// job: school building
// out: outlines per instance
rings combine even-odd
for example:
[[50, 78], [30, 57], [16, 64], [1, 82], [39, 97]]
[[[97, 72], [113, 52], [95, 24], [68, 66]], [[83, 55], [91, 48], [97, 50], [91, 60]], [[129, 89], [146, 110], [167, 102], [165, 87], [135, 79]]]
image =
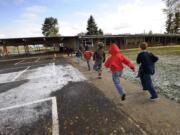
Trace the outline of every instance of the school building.
[[100, 36], [95, 35], [87, 36], [88, 35], [82, 36], [69, 36], [49, 37], [34, 37], [16, 38], [12, 38], [0, 39], [0, 56], [5, 56], [15, 54], [13, 55], [23, 54], [27, 54], [43, 53], [49, 51], [53, 52], [56, 51], [56, 52], [60, 50], [60, 48], [72, 48], [75, 50], [80, 47], [82, 48], [86, 46], [90, 46], [93, 50], [94, 49], [98, 46], [95, 45], [99, 42], [103, 42], [104, 43], [106, 48], [107, 48], [111, 45], [112, 41], [114, 41], [118, 44], [121, 49], [136, 48], [138, 47], [140, 42], [146, 42], [151, 46], [157, 46], [176, 45], [180, 45], [180, 34], [132, 34], [134, 35], [129, 34], [126, 34], [122, 35], [98, 35]]

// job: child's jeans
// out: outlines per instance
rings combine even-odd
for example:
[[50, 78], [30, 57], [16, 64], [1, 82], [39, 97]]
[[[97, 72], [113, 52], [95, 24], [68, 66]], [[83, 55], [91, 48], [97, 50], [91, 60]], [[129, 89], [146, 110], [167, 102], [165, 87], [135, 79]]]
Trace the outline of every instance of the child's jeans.
[[120, 83], [120, 78], [122, 74], [122, 70], [118, 71], [114, 72], [116, 73], [112, 73], [112, 78], [115, 86], [121, 96], [125, 94], [125, 93]]
[[149, 74], [142, 73], [140, 74], [140, 78], [143, 88], [143, 89], [148, 90], [151, 95], [152, 98], [157, 98], [158, 96], [155, 90], [152, 82], [151, 75]]
[[95, 61], [93, 68], [96, 72], [97, 71], [101, 70], [102, 66], [102, 62], [100, 61]]
[[102, 62], [100, 61], [95, 61], [95, 63], [93, 67], [94, 70], [98, 72], [98, 76], [101, 77], [102, 73]]
[[80, 64], [81, 57], [76, 57], [77, 59], [77, 63]]
[[90, 64], [90, 60], [87, 60], [88, 70], [91, 70]]

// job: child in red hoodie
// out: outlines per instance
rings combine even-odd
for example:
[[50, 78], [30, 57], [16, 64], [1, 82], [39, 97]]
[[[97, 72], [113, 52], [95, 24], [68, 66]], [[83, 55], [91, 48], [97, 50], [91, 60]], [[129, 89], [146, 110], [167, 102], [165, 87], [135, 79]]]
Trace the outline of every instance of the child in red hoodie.
[[107, 60], [105, 63], [105, 67], [110, 68], [110, 69], [112, 73], [112, 78], [115, 86], [121, 96], [121, 99], [124, 100], [125, 100], [126, 95], [120, 83], [120, 78], [122, 74], [123, 68], [123, 64], [127, 65], [131, 70], [132, 68], [132, 71], [135, 71], [135, 67], [128, 58], [123, 55], [120, 51], [119, 46], [118, 48], [117, 44], [113, 43], [110, 49], [109, 48], [109, 52], [111, 55]]
[[84, 53], [84, 58], [86, 59], [89, 72], [91, 69], [90, 64], [90, 60], [92, 56], [92, 52], [90, 50], [89, 52], [89, 47], [86, 47], [86, 49]]

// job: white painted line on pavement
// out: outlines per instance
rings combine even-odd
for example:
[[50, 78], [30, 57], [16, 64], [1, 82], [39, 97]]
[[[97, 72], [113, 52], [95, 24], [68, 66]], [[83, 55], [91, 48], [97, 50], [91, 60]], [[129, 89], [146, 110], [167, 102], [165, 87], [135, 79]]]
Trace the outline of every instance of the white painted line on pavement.
[[[129, 117], [123, 110], [121, 114], [125, 116], [123, 117], [127, 117], [129, 122], [130, 122], [136, 126], [141, 132], [143, 135], [148, 135], [144, 129], [140, 127], [141, 126], [137, 124], [135, 120], [134, 120], [130, 117]], [[123, 131], [123, 128], [120, 129]], [[125, 130], [124, 129], [124, 131], [125, 131]]]
[[[32, 79], [30, 80], [35, 79], [45, 78], [49, 77], [47, 78], [55, 76], [53, 75], [41, 75], [43, 76], [31, 77], [26, 79]], [[9, 83], [16, 82], [16, 80], [14, 81], [7, 81], [4, 83]], [[0, 84], [2, 83], [1, 81]], [[22, 78], [22, 80], [23, 80], [23, 79]]]
[[[28, 66], [22, 66], [20, 67], [8, 68], [0, 70], [0, 72], [6, 71], [9, 70], [18, 69], [22, 68], [26, 68]], [[31, 65], [31, 67], [38, 66], [44, 66], [50, 63], [45, 63], [47, 64], [39, 64], [33, 65], [35, 64]]]
[[53, 75], [56, 75], [55, 64], [54, 62], [53, 65]]
[[14, 64], [15, 65], [19, 64], [25, 60], [22, 60]]
[[[12, 70], [15, 69], [13, 70], [17, 69], [26, 68], [28, 66], [20, 66], [22, 67], [17, 67], [11, 68], [1, 69], [0, 72], [6, 71], [8, 70]], [[50, 62], [50, 63], [34, 64], [30, 66], [32, 67], [37, 66], [45, 66], [49, 64], [54, 64]]]
[[57, 106], [57, 102], [56, 97], [52, 97], [52, 120], [53, 124], [52, 131], [52, 135], [59, 135], [59, 122], [58, 115]]
[[40, 60], [40, 56], [35, 62], [36, 63]]
[[11, 106], [9, 107], [1, 108], [0, 111], [4, 111], [17, 108], [22, 107], [23, 107], [34, 104], [44, 102], [50, 100], [52, 100], [52, 96], [51, 98], [48, 98], [35, 101], [23, 104]]
[[29, 58], [25, 57], [27, 58], [21, 58], [9, 59], [0, 60], [0, 62], [6, 62], [19, 60], [23, 60], [34, 59], [38, 57], [27, 57]]
[[[0, 61], [1, 62], [5, 62], [19, 60], [23, 60], [34, 59], [38, 57], [25, 57], [23, 58], [7, 59], [1, 60]], [[52, 56], [41, 56], [41, 58], [52, 58]]]
[[11, 68], [1, 69], [0, 72], [1, 72], [9, 70], [18, 69], [22, 68], [26, 68], [28, 66], [25, 66], [21, 67], [23, 66], [19, 67]]
[[121, 126], [121, 128], [120, 128], [123, 133], [126, 133], [125, 129]]
[[[128, 116], [128, 120], [136, 126], [143, 134], [144, 135], [148, 135], [145, 131], [145, 130], [141, 128], [137, 123], [136, 125], [136, 122], [129, 117]], [[124, 114], [123, 113], [123, 115], [124, 115]]]
[[13, 79], [11, 80], [14, 81], [24, 73], [32, 66], [28, 66], [26, 69], [21, 72]]
[[19, 63], [22, 65], [34, 63], [34, 61], [32, 61], [30, 62]]
[[1, 108], [0, 111], [4, 111], [12, 109], [14, 109], [27, 106], [43, 102], [47, 101], [52, 100], [52, 135], [59, 135], [59, 121], [58, 117], [57, 102], [56, 97], [51, 97], [49, 98], [43, 99], [31, 102], [24, 104], [12, 106], [11, 107]]

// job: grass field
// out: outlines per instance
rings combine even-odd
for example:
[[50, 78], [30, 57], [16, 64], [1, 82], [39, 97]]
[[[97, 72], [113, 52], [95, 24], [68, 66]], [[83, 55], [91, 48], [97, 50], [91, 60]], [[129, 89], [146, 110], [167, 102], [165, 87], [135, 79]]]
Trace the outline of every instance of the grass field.
[[[180, 102], [180, 59], [180, 46], [175, 46], [157, 47], [148, 48], [148, 50], [159, 57], [159, 60], [156, 65], [156, 74], [152, 77], [154, 82], [154, 84], [159, 94], [165, 95], [165, 96], [178, 102]], [[139, 53], [139, 49], [129, 49], [127, 50], [122, 50], [123, 55], [124, 54], [129, 58], [135, 63], [136, 63], [136, 58], [138, 53]], [[125, 68], [124, 73], [124, 77], [131, 80], [136, 81], [134, 82], [139, 82], [139, 79], [135, 78], [135, 76], [129, 69]], [[136, 64], [136, 70], [138, 70], [138, 65]]]
[[[180, 55], [180, 45], [176, 45], [174, 46], [164, 46], [154, 47], [150, 47], [149, 46], [148, 51], [150, 51], [158, 55], [168, 55], [166, 54], [171, 55]], [[134, 48], [136, 49], [130, 49], [122, 50], [122, 54], [123, 53], [126, 55], [135, 55], [139, 52], [139, 48]]]

